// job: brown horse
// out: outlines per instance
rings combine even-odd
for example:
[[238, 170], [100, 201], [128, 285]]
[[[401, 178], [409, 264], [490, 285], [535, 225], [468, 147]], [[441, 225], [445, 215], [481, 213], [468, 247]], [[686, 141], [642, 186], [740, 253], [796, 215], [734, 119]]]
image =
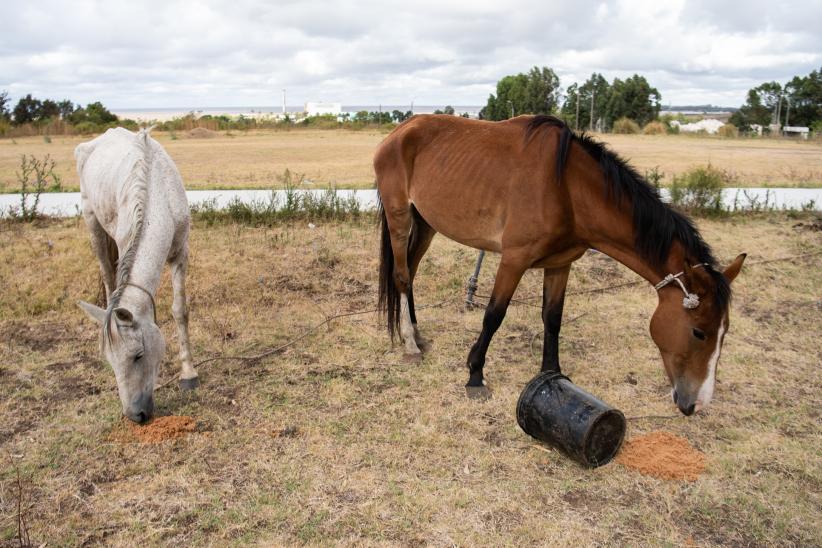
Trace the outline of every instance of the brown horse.
[[524, 272], [530, 268], [544, 268], [543, 314], [544, 336], [542, 370], [559, 370], [558, 343], [565, 292], [571, 264], [592, 247], [612, 257], [657, 286], [659, 302], [650, 324], [651, 337], [660, 349], [675, 403], [686, 416], [708, 405], [713, 393], [717, 363], [727, 327], [732, 281], [739, 272], [746, 255], [740, 255], [723, 271], [690, 219], [661, 202], [657, 191], [614, 153], [586, 135], [576, 135], [560, 120], [547, 116], [522, 116], [503, 122], [475, 121], [447, 115], [416, 116], [396, 128], [377, 149], [374, 162], [381, 205], [382, 237], [380, 276], [380, 304], [386, 314], [392, 339], [398, 329], [409, 358], [420, 359], [412, 283], [420, 261], [437, 232], [465, 245], [502, 254], [480, 336], [468, 354], [469, 391], [484, 392], [483, 367], [490, 340], [501, 324], [513, 294]]

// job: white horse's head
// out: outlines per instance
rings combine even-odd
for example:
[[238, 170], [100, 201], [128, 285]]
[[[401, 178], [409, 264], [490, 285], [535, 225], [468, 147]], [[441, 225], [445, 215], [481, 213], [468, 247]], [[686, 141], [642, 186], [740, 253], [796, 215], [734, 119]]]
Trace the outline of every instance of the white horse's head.
[[145, 423], [152, 417], [154, 408], [153, 392], [161, 363], [165, 353], [165, 340], [160, 330], [151, 317], [145, 315], [140, 317], [126, 307], [115, 307], [109, 315], [104, 309], [80, 300], [79, 306], [96, 322], [102, 326], [100, 345], [102, 354], [113, 368], [124, 415], [136, 423]]

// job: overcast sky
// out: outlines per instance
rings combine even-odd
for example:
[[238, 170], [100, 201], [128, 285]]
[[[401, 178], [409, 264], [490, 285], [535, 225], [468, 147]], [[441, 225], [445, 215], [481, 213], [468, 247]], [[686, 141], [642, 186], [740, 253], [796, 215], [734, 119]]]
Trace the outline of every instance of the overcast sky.
[[822, 66], [822, 0], [763, 1], [698, 0], [694, 1], [626, 0], [621, 1], [551, 0], [401, 0], [267, 2], [247, 0], [214, 0], [210, 2], [89, 0], [61, 1], [3, 0], [0, 34], [0, 90], [7, 90], [14, 100], [25, 94], [84, 103], [99, 100], [111, 108], [241, 106], [272, 106], [281, 104], [281, 88], [287, 88], [290, 106], [309, 101], [335, 101], [349, 105], [484, 104], [499, 78], [540, 65], [550, 66], [559, 74], [563, 88], [598, 71], [610, 79], [640, 73], [661, 92], [664, 104], [714, 104], [738, 107], [749, 88], [769, 80], [784, 81]]

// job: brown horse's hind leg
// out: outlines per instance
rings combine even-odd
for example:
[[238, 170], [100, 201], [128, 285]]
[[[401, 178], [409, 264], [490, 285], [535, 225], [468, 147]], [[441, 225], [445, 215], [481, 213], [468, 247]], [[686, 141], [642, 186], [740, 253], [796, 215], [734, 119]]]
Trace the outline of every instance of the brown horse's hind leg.
[[541, 371], [553, 371], [560, 372], [559, 357], [559, 339], [566, 287], [571, 266], [555, 269], [544, 269], [543, 303], [542, 316], [544, 324], [544, 340], [543, 357]]
[[396, 208], [386, 211], [394, 262], [393, 277], [396, 290], [400, 296], [399, 332], [405, 347], [405, 352], [407, 360], [418, 361], [423, 357], [416, 342], [414, 326], [412, 322], [409, 295], [411, 284], [411, 273], [408, 262], [409, 241], [410, 241], [413, 223], [412, 209], [410, 205], [406, 208]]
[[521, 261], [513, 261], [504, 254], [497, 272], [491, 297], [485, 312], [481, 334], [469, 353], [467, 363], [469, 371], [469, 379], [466, 385], [469, 397], [483, 397], [483, 394], [475, 394], [479, 388], [484, 387], [483, 376], [483, 369], [485, 362], [487, 349], [493, 336], [503, 320], [512, 296], [519, 282], [527, 267]]
[[429, 344], [421, 337], [415, 312], [413, 284], [420, 263], [422, 258], [427, 251], [436, 232], [419, 214], [415, 209], [413, 210], [414, 222], [408, 248], [408, 256], [410, 279], [408, 293], [408, 301], [410, 318], [413, 328], [417, 345], [423, 350], [427, 351]]

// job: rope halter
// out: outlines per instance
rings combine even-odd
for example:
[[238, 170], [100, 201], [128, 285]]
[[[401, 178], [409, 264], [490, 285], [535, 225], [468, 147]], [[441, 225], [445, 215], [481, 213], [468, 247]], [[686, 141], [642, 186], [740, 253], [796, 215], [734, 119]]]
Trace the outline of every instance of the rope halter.
[[[654, 286], [657, 291], [670, 284], [675, 281], [685, 294], [683, 301], [683, 307], [687, 309], [694, 309], [698, 307], [700, 303], [698, 295], [694, 293], [689, 292], [680, 278], [684, 275], [684, 271], [676, 274], [669, 273], [658, 283]], [[707, 266], [707, 263], [701, 263], [693, 266], [692, 268]]]

